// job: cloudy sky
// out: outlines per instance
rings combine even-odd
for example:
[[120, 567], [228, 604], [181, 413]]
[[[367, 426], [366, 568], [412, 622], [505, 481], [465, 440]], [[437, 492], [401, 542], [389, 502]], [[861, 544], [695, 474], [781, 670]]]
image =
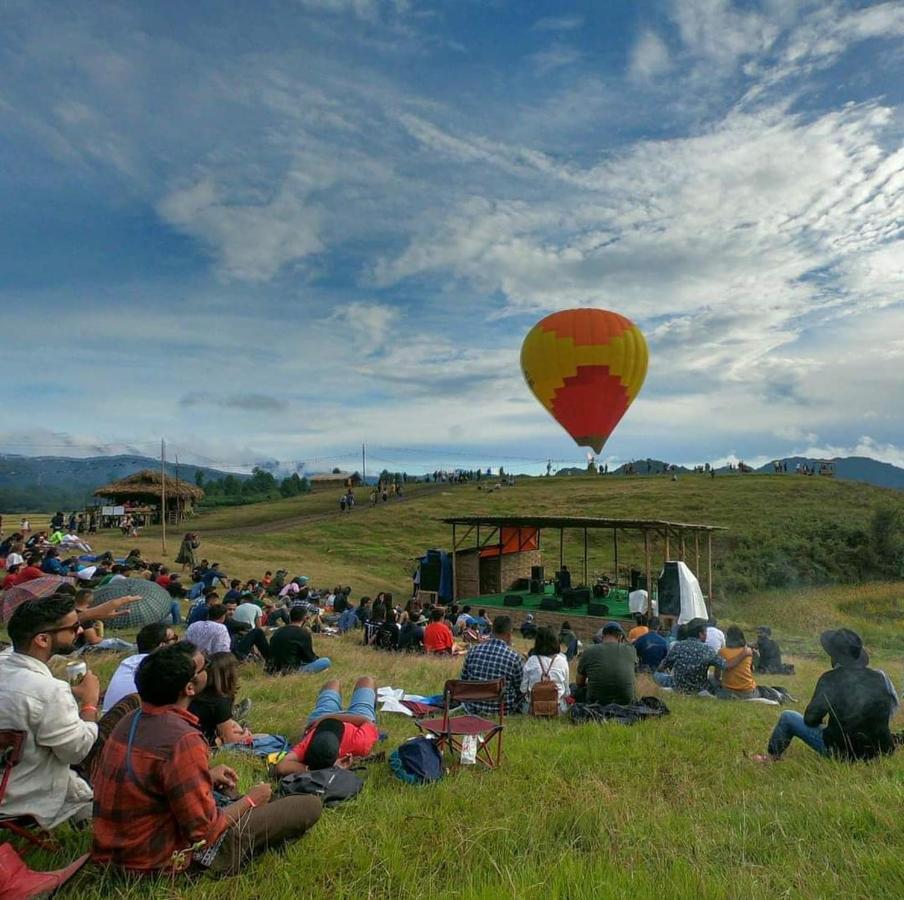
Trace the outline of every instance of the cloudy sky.
[[529, 468], [532, 460], [580, 461], [584, 456], [531, 396], [520, 375], [518, 349], [529, 326], [550, 311], [586, 304], [616, 310], [637, 321], [651, 344], [651, 365], [643, 391], [604, 450], [612, 461], [650, 455], [679, 462], [764, 458], [796, 452], [861, 453], [904, 464], [904, 4], [812, 0], [593, 0], [265, 0], [243, 3], [5, 1], [0, 16], [0, 270], [5, 396], [0, 451], [79, 454], [123, 448], [154, 451], [162, 435], [183, 459], [239, 464], [260, 458], [351, 461], [366, 439], [375, 466], [494, 465]]

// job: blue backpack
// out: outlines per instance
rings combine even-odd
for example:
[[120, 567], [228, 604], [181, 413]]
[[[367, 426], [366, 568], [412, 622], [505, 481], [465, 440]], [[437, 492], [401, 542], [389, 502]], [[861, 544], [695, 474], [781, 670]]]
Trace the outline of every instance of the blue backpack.
[[442, 778], [444, 773], [442, 755], [436, 745], [435, 741], [419, 735], [407, 741], [391, 754], [389, 760], [393, 773], [399, 778], [409, 784], [424, 784], [436, 781]]

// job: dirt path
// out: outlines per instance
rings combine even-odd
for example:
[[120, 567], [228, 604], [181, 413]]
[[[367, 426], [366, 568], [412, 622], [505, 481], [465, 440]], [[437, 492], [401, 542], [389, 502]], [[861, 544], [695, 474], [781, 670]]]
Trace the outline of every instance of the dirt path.
[[[293, 529], [302, 525], [367, 514], [373, 509], [369, 501], [357, 504], [351, 513], [344, 513], [338, 509], [328, 512], [316, 512], [273, 521], [240, 527], [214, 528], [206, 529], [201, 526], [197, 529], [200, 535], [214, 538], [239, 536], [243, 535], [276, 533]], [[406, 505], [455, 486], [443, 482], [425, 485], [415, 492], [404, 496], [403, 500], [393, 499], [384, 504], [378, 503], [377, 508], [384, 505], [393, 506], [402, 503]]]

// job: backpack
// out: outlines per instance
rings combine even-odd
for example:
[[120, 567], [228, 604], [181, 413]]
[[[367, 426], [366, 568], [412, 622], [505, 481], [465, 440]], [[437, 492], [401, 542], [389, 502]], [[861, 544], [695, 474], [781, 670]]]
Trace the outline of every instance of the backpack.
[[283, 777], [279, 783], [278, 791], [281, 796], [312, 794], [319, 797], [324, 807], [333, 806], [358, 794], [364, 786], [363, 780], [353, 772], [337, 766], [328, 768], [293, 774]]
[[396, 776], [410, 784], [425, 784], [441, 779], [444, 773], [442, 755], [434, 740], [419, 735], [408, 740], [390, 755], [390, 766]]
[[537, 717], [557, 717], [559, 713], [558, 687], [548, 676], [552, 665], [552, 659], [548, 667], [544, 670], [542, 658], [538, 658], [541, 670], [541, 679], [531, 688], [530, 697], [530, 715]]

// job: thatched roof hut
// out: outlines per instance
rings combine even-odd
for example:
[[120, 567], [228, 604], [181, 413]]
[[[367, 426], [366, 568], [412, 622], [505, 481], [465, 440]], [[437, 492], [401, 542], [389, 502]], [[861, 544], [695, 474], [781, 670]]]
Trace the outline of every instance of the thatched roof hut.
[[[97, 497], [108, 498], [118, 503], [130, 502], [151, 507], [157, 507], [156, 517], [158, 522], [162, 495], [162, 477], [160, 471], [146, 469], [96, 489], [93, 493]], [[168, 475], [165, 483], [168, 520], [178, 521], [204, 497], [204, 491], [195, 485]]]

